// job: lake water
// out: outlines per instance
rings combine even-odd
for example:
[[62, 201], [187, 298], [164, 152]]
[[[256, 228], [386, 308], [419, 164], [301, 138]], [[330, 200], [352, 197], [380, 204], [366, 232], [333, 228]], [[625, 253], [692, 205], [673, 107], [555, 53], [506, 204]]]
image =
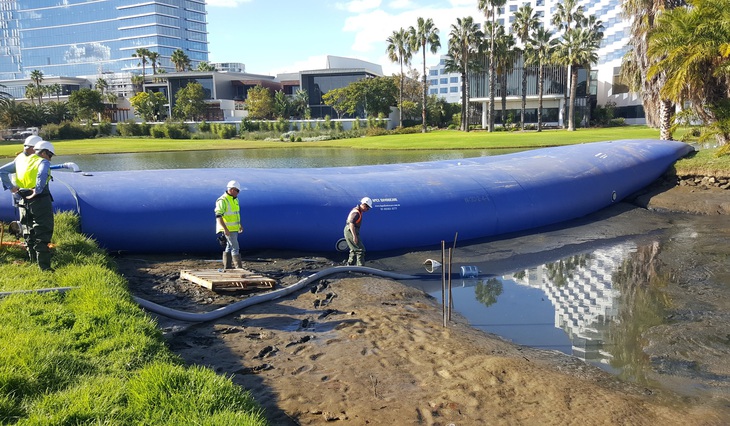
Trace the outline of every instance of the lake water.
[[83, 171], [103, 171], [196, 168], [310, 168], [367, 165], [372, 164], [391, 164], [466, 158], [504, 154], [517, 150], [491, 150], [485, 149], [463, 150], [368, 150], [329, 148], [273, 148], [262, 149], [219, 150], [106, 154], [67, 156], [61, 155], [54, 157], [53, 163], [75, 162]]

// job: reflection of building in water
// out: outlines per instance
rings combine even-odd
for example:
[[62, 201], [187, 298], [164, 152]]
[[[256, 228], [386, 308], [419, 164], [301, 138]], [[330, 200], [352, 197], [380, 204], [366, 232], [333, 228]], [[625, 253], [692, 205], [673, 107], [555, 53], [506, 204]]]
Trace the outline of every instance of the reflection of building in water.
[[590, 254], [573, 256], [503, 277], [512, 280], [518, 284], [541, 289], [548, 297], [555, 309], [555, 326], [565, 331], [572, 341], [572, 354], [584, 360], [608, 364], [611, 356], [603, 347], [609, 324], [618, 313], [619, 303], [619, 292], [613, 287], [612, 276], [629, 254], [636, 251], [636, 245], [627, 243], [604, 249], [599, 249]]

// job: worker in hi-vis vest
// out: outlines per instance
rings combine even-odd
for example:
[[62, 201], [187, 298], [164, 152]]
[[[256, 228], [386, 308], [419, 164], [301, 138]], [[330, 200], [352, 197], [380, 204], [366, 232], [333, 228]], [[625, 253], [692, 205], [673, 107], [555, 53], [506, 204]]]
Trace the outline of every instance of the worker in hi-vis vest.
[[220, 243], [224, 250], [222, 259], [223, 263], [223, 269], [242, 268], [242, 264], [238, 239], [238, 234], [243, 232], [243, 228], [240, 219], [240, 209], [238, 196], [240, 192], [240, 183], [234, 180], [228, 182], [226, 192], [217, 199], [215, 204], [216, 232]]
[[[38, 264], [41, 270], [51, 270], [51, 259], [52, 255], [49, 246], [54, 231], [53, 200], [48, 187], [51, 177], [51, 166], [50, 161], [55, 153], [55, 149], [51, 143], [43, 140], [34, 144], [34, 153], [19, 159], [23, 154], [19, 155], [11, 165], [3, 166], [0, 175], [4, 188], [20, 196], [18, 207], [23, 210], [21, 217], [24, 236], [26, 240], [27, 248], [31, 262]], [[15, 173], [15, 185], [10, 181], [9, 173]]]

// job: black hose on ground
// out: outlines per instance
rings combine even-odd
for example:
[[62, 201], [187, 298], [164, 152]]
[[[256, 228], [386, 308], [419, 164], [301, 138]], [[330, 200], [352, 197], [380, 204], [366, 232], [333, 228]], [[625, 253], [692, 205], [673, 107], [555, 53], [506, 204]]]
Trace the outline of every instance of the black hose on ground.
[[412, 279], [416, 276], [395, 273], [362, 266], [337, 266], [320, 271], [302, 279], [293, 285], [266, 293], [256, 295], [210, 312], [202, 313], [193, 313], [176, 310], [162, 306], [138, 297], [134, 297], [134, 300], [141, 306], [149, 311], [172, 319], [189, 322], [204, 322], [214, 320], [250, 306], [279, 298], [285, 296], [302, 288], [311, 283], [330, 275], [347, 272], [356, 272], [380, 276], [395, 279]]

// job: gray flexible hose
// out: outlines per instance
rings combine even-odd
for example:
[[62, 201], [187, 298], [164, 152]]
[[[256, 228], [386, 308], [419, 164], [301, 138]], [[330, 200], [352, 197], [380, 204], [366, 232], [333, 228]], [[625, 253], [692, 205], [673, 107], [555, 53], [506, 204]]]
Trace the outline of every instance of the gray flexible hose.
[[277, 299], [287, 295], [300, 289], [308, 284], [330, 275], [347, 272], [358, 272], [366, 274], [370, 274], [395, 279], [412, 279], [416, 278], [415, 276], [395, 273], [368, 267], [358, 266], [338, 266], [319, 271], [305, 278], [290, 286], [259, 295], [252, 296], [248, 298], [210, 312], [202, 313], [193, 313], [176, 310], [168, 308], [138, 297], [133, 297], [138, 304], [149, 311], [172, 319], [189, 322], [204, 322], [217, 319], [247, 307], [264, 302]]
[[26, 294], [35, 293], [39, 294], [53, 292], [58, 292], [63, 293], [80, 287], [58, 287], [56, 288], [47, 288], [31, 290], [22, 290], [14, 291], [0, 292], [0, 298], [16, 294]]

